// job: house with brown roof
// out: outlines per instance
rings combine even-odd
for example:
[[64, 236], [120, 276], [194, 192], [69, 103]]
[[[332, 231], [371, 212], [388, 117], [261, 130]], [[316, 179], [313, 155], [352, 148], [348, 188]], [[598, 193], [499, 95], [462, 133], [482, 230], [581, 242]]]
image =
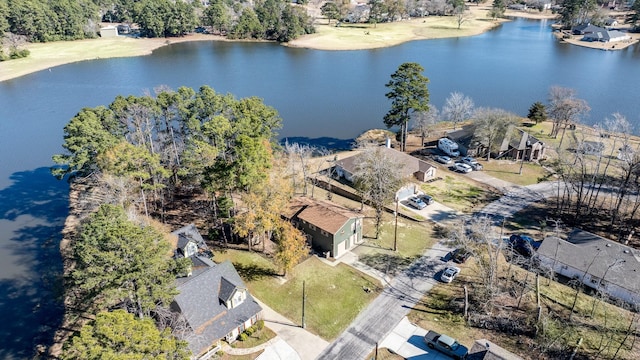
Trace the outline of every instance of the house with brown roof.
[[[416, 179], [421, 182], [425, 182], [436, 178], [436, 166], [426, 161], [386, 146], [380, 147], [385, 157], [386, 156], [394, 162], [401, 165], [402, 176], [408, 179]], [[362, 154], [357, 154], [352, 156], [344, 158], [336, 162], [335, 172], [338, 176], [343, 178], [348, 181], [353, 182], [353, 174], [356, 172], [358, 165], [362, 160]]]
[[565, 240], [555, 237], [546, 237], [537, 251], [540, 266], [552, 270], [556, 273], [570, 279], [576, 279], [580, 281], [586, 286], [607, 295], [612, 298], [622, 300], [631, 304], [640, 304], [640, 251], [620, 243], [609, 240], [580, 229], [574, 229]]
[[364, 216], [360, 213], [350, 210], [344, 207], [328, 201], [305, 198], [295, 198], [290, 203], [283, 216], [290, 221], [298, 228], [306, 234], [312, 248], [316, 251], [334, 258], [342, 256], [358, 244], [362, 243], [363, 221]]

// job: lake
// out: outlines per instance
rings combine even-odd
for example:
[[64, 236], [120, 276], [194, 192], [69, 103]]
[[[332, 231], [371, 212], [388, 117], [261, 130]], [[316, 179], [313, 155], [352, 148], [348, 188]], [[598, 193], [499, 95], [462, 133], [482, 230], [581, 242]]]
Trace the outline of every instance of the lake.
[[439, 109], [450, 92], [459, 91], [472, 98], [478, 106], [503, 108], [525, 117], [530, 105], [536, 101], [546, 102], [549, 86], [556, 85], [576, 89], [579, 97], [586, 100], [593, 109], [585, 123], [593, 124], [618, 111], [635, 124], [640, 123], [640, 107], [635, 90], [640, 74], [640, 50], [637, 45], [621, 51], [600, 51], [558, 43], [551, 33], [549, 22], [518, 19], [481, 35], [473, 37], [410, 42], [389, 48], [359, 51], [321, 51], [289, 48], [267, 43], [194, 42], [166, 46], [145, 57], [95, 60], [66, 65], [0, 83], [0, 289], [0, 315], [4, 320], [0, 329], [0, 359], [21, 359], [29, 357], [35, 344], [46, 343], [61, 319], [58, 286], [62, 269], [58, 248], [68, 203], [68, 185], [48, 175], [52, 154], [62, 151], [63, 127], [81, 108], [109, 104], [116, 95], [140, 95], [161, 85], [198, 87], [205, 84], [222, 93], [232, 93], [238, 97], [257, 96], [279, 111], [284, 125], [279, 137], [330, 137], [342, 139], [353, 138], [367, 129], [383, 127], [382, 119], [390, 105], [384, 95], [389, 77], [403, 62], [419, 62], [425, 69], [432, 101]]

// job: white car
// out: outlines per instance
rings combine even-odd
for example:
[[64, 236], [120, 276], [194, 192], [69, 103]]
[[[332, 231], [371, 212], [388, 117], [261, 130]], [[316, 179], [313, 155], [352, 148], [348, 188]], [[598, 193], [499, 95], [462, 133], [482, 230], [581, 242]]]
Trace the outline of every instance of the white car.
[[474, 170], [482, 170], [482, 168], [483, 168], [481, 164], [479, 164], [477, 160], [471, 157], [464, 157], [460, 160], [464, 163], [468, 165]]
[[416, 196], [411, 196], [407, 201], [409, 205], [419, 210], [420, 210], [424, 209], [427, 205], [425, 202], [418, 197]]
[[441, 275], [441, 280], [446, 283], [451, 283], [455, 277], [460, 272], [460, 268], [454, 266], [450, 266], [445, 269]]
[[462, 163], [455, 163], [454, 166], [455, 171], [457, 171], [463, 173], [468, 173], [472, 171], [473, 171], [472, 167], [466, 164]]

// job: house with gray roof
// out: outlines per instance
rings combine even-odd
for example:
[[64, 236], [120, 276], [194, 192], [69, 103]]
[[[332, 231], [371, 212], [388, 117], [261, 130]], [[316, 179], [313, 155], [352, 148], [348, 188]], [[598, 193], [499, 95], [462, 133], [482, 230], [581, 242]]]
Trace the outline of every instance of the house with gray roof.
[[573, 27], [571, 32], [575, 35], [584, 35], [589, 34], [600, 31], [604, 31], [607, 29], [597, 26], [588, 23], [584, 24], [581, 24]]
[[520, 357], [494, 343], [486, 339], [480, 339], [475, 341], [466, 358], [466, 360], [524, 360]]
[[[171, 233], [171, 240], [173, 245], [175, 258], [191, 258], [192, 264], [191, 268], [186, 275], [191, 276], [204, 271], [210, 267], [214, 266], [212, 259], [213, 255], [203, 238], [194, 224], [189, 224]], [[183, 281], [180, 277], [177, 281]]]
[[[436, 178], [436, 166], [428, 162], [415, 157], [387, 146], [381, 146], [380, 148], [384, 156], [388, 157], [393, 161], [401, 166], [401, 172], [403, 177], [416, 179], [423, 182]], [[337, 175], [353, 183], [353, 175], [356, 171], [358, 165], [362, 160], [362, 153], [344, 158], [336, 162], [335, 170]]]
[[630, 247], [579, 229], [574, 229], [565, 240], [555, 237], [546, 237], [537, 251], [541, 267], [551, 269], [556, 273], [565, 277], [579, 280], [586, 286], [606, 294], [613, 299], [618, 299], [631, 304], [640, 304], [640, 252]]
[[333, 258], [339, 258], [363, 241], [363, 221], [364, 215], [328, 201], [305, 198], [294, 198], [289, 203], [282, 216], [293, 223], [293, 225], [305, 233], [312, 248], [316, 251], [327, 255]]
[[601, 30], [592, 32], [584, 35], [581, 41], [587, 41], [591, 42], [595, 41], [602, 42], [617, 42], [621, 41], [630, 40], [631, 38], [629, 35], [618, 30], [609, 30], [603, 29]]
[[188, 277], [178, 283], [178, 294], [171, 306], [172, 311], [181, 315], [188, 327], [181, 339], [187, 341], [194, 359], [207, 359], [221, 348], [221, 341], [233, 342], [243, 332], [262, 318], [262, 308], [250, 294], [239, 275], [230, 261], [226, 261], [208, 268], [199, 274]]

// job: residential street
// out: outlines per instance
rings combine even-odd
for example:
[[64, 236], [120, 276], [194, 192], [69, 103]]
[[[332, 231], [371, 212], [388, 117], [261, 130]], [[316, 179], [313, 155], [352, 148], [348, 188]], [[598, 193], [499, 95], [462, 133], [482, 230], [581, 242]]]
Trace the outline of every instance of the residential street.
[[427, 252], [404, 272], [394, 278], [377, 298], [364, 310], [359, 315], [349, 327], [319, 355], [317, 359], [361, 359], [375, 349], [376, 342], [382, 341], [422, 297], [424, 293], [429, 291], [437, 281], [434, 277], [444, 266], [441, 258], [453, 249], [438, 243]]
[[[440, 259], [453, 249], [439, 242], [405, 271], [391, 280], [384, 290], [354, 321], [344, 332], [319, 355], [317, 359], [362, 359], [374, 350], [377, 342], [381, 342], [408, 313], [423, 296], [427, 292], [437, 283], [435, 275], [446, 266]], [[533, 203], [555, 195], [558, 187], [557, 182], [547, 182], [526, 186], [517, 186], [501, 181], [499, 187], [506, 192], [501, 198], [485, 206], [477, 215], [490, 216], [496, 218], [509, 217]], [[481, 181], [491, 184], [495, 179], [490, 176], [483, 176]]]

